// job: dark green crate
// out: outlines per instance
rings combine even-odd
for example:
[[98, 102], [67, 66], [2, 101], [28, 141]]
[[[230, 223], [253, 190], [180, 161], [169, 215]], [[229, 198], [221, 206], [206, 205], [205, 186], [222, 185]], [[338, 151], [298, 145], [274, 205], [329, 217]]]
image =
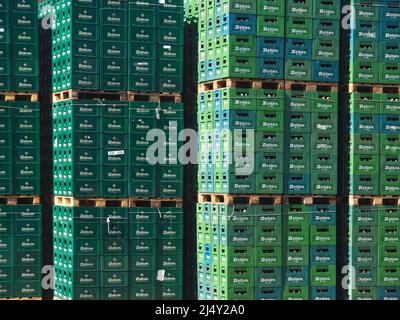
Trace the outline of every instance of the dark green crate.
[[111, 238], [113, 239], [104, 239], [102, 242], [102, 248], [101, 252], [104, 257], [108, 256], [121, 255], [126, 255], [128, 252], [128, 244], [127, 240], [116, 238], [117, 239]]
[[[144, 285], [155, 286], [156, 280], [156, 274], [155, 270], [142, 270], [138, 271], [130, 271], [129, 274], [129, 281], [130, 285], [135, 286], [142, 286]], [[172, 272], [174, 271], [169, 271]]]
[[41, 297], [42, 295], [42, 285], [40, 280], [36, 280], [38, 281], [31, 281], [17, 282], [15, 288], [15, 296], [20, 297]]
[[129, 289], [129, 299], [132, 300], [154, 300], [156, 297], [156, 290], [154, 286], [152, 285], [142, 285], [138, 286], [131, 286]]
[[130, 255], [129, 258], [129, 262], [130, 270], [134, 271], [139, 270], [154, 270], [156, 267], [156, 257], [151, 255], [146, 256], [142, 255]]
[[128, 272], [126, 271], [103, 271], [101, 275], [101, 286], [104, 287], [118, 287], [122, 286], [123, 287], [128, 286]]
[[110, 300], [119, 301], [128, 300], [129, 298], [129, 290], [127, 286], [118, 287], [112, 286], [113, 287], [106, 288], [102, 288], [101, 291], [101, 299], [104, 300]]

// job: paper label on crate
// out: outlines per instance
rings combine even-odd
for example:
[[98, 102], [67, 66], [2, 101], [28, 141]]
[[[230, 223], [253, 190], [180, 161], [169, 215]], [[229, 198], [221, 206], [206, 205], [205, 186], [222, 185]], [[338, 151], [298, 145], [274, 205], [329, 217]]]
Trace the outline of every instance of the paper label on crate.
[[170, 50], [171, 50], [171, 45], [163, 45], [163, 49]]
[[159, 4], [165, 4], [165, 0], [159, 0]]
[[4, 28], [0, 28], [0, 32], [3, 32], [1, 33], [5, 32], [5, 29]]
[[165, 274], [165, 270], [158, 270], [157, 275], [157, 281], [164, 281]]
[[108, 154], [110, 156], [120, 155], [124, 155], [125, 153], [125, 151], [123, 150], [119, 151], [109, 151]]

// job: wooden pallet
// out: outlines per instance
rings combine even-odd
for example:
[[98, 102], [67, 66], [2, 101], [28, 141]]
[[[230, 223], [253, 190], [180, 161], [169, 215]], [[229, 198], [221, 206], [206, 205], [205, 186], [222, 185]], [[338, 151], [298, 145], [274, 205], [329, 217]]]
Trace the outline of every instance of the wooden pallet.
[[[339, 86], [338, 88], [338, 84], [334, 83], [317, 82], [313, 82], [291, 81], [285, 81], [285, 90], [300, 90], [296, 87], [303, 87], [305, 88], [301, 90], [308, 91], [312, 91], [312, 92], [316, 91], [331, 92], [338, 92]], [[323, 90], [320, 89], [323, 88]]]
[[38, 195], [32, 196], [26, 195], [28, 196], [22, 195], [11, 195], [7, 196], [0, 196], [0, 204], [5, 205], [39, 205], [41, 202], [41, 197]]
[[199, 84], [198, 89], [199, 92], [203, 92], [225, 88], [240, 88], [259, 89], [274, 88], [280, 90], [284, 90], [285, 86], [285, 82], [282, 80], [274, 80], [252, 79], [235, 79], [228, 78], [224, 79], [220, 79]]
[[69, 89], [67, 90], [61, 91], [53, 94], [53, 102], [57, 102], [67, 100], [75, 100], [79, 99], [86, 100], [106, 100], [123, 101], [127, 101], [127, 92], [111, 91], [99, 91], [81, 90]]
[[28, 101], [35, 102], [39, 101], [39, 95], [38, 93], [28, 92], [0, 92], [0, 101]]
[[347, 198], [346, 197], [347, 203], [351, 206], [371, 205], [375, 206], [382, 205], [389, 205], [400, 206], [400, 196], [396, 197], [397, 196], [368, 196], [354, 195], [350, 195], [347, 200]]
[[347, 88], [347, 92], [350, 93], [355, 93], [364, 92], [376, 94], [389, 93], [396, 93], [400, 94], [400, 84], [366, 84], [350, 83]]
[[17, 297], [15, 298], [0, 298], [0, 301], [35, 301], [42, 300], [42, 298], [40, 297]]
[[127, 198], [88, 198], [75, 197], [55, 196], [54, 199], [54, 204], [59, 206], [74, 207], [89, 207], [87, 206], [94, 207], [128, 207], [129, 203], [129, 199]]
[[283, 198], [283, 203], [288, 205], [289, 204], [302, 204], [306, 205], [321, 204], [328, 204], [333, 205], [338, 203], [338, 200], [336, 196], [322, 195], [284, 195]]
[[265, 204], [274, 205], [278, 205], [282, 203], [282, 197], [279, 195], [244, 195], [222, 194], [209, 194], [199, 193], [198, 196], [198, 202], [201, 203], [224, 204], [227, 205], [260, 205]]
[[165, 93], [154, 93], [136, 92], [132, 92], [128, 91], [127, 95], [128, 97], [128, 101], [135, 101], [156, 102], [166, 102], [181, 103], [182, 101], [182, 95], [177, 93], [173, 93], [169, 94]]
[[129, 207], [146, 207], [159, 208], [163, 207], [178, 208], [182, 208], [183, 206], [183, 198], [148, 198], [136, 197], [133, 197], [129, 198]]

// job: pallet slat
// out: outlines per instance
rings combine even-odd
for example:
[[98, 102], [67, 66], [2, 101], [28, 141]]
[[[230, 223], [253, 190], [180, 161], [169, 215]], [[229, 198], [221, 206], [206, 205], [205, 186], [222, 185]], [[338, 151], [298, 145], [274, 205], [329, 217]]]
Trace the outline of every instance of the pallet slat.
[[39, 94], [35, 92], [0, 92], [0, 101], [28, 101], [35, 102], [39, 101]]
[[181, 103], [182, 101], [182, 95], [176, 93], [172, 94], [146, 93], [140, 93], [132, 92], [128, 91], [128, 101], [135, 101], [156, 102], [168, 102]]
[[121, 207], [125, 208], [130, 207], [174, 207], [179, 208], [183, 207], [183, 198], [139, 198], [135, 197], [117, 198], [87, 198], [71, 197], [55, 196], [54, 199], [54, 204], [59, 206], [74, 207], [85, 207], [89, 206], [98, 207]]
[[241, 204], [255, 205], [262, 204], [277, 204], [277, 205], [282, 203], [282, 197], [279, 195], [243, 195], [221, 194], [206, 194], [200, 193], [202, 194], [198, 194], [198, 203], [205, 203], [224, 204], [228, 205]]
[[97, 207], [128, 207], [129, 198], [85, 198], [75, 197], [55, 196], [54, 199], [54, 204], [59, 206], [74, 207], [86, 207], [90, 206]]
[[270, 88], [271, 86], [275, 86], [275, 88], [280, 90], [284, 90], [285, 86], [285, 82], [282, 80], [274, 80], [252, 79], [235, 79], [227, 78], [225, 79], [220, 79], [199, 84], [198, 88], [199, 92], [204, 92], [212, 90], [220, 89], [225, 88], [250, 88], [255, 89]]
[[12, 195], [8, 196], [0, 196], [0, 204], [7, 205], [39, 205], [41, 202], [41, 197], [38, 195], [33, 196], [17, 195]]
[[350, 195], [347, 202], [350, 206], [371, 205], [376, 206], [392, 204], [393, 206], [393, 202], [396, 206], [400, 206], [400, 197], [388, 196], [366, 196]]
[[387, 92], [396, 93], [400, 94], [400, 84], [387, 85], [385, 84], [365, 84], [352, 83], [348, 84], [347, 92], [350, 93], [366, 92], [367, 91], [371, 93], [377, 94], [381, 94]]
[[61, 91], [53, 94], [53, 102], [58, 102], [66, 100], [79, 100], [77, 99], [86, 100], [106, 100], [125, 101], [127, 100], [127, 96], [126, 92], [114, 91], [116, 92], [106, 91], [95, 91], [81, 90], [69, 89], [67, 90]]
[[183, 206], [183, 198], [144, 198], [133, 197], [129, 198], [129, 207], [149, 207], [156, 208], [167, 207], [182, 208]]

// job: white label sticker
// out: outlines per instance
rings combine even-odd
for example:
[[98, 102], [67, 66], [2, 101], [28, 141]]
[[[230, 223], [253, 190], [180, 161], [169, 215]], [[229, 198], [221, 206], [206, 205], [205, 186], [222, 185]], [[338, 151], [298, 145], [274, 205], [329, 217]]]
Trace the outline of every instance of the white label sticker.
[[160, 5], [161, 4], [165, 4], [165, 0], [159, 0]]
[[167, 50], [171, 50], [171, 45], [164, 45], [163, 48]]
[[119, 151], [109, 151], [108, 154], [109, 156], [120, 155], [124, 155], [125, 153], [125, 151], [123, 150]]
[[157, 276], [157, 280], [160, 281], [164, 281], [165, 274], [165, 270], [158, 270]]

